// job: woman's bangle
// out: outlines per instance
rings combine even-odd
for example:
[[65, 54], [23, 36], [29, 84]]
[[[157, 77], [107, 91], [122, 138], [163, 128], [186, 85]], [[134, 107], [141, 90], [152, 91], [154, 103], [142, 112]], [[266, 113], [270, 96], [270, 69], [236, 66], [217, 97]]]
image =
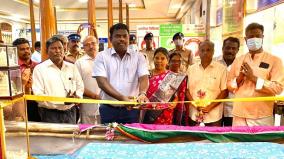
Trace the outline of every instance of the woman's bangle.
[[138, 95], [138, 97], [142, 95], [145, 95], [146, 97], [146, 92], [140, 92]]

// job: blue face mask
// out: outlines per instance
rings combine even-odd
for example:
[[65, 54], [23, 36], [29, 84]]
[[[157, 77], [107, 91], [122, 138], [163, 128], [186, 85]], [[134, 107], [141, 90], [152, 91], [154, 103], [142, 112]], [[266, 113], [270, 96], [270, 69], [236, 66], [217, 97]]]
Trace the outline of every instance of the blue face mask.
[[247, 46], [249, 50], [254, 51], [258, 50], [262, 47], [263, 39], [261, 38], [249, 38], [251, 39], [247, 39]]

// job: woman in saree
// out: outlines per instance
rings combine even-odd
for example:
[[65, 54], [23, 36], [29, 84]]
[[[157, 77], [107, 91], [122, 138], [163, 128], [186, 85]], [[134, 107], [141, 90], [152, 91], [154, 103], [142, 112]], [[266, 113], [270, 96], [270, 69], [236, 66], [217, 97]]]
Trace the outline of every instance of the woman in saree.
[[[180, 88], [181, 85], [185, 79], [185, 75], [175, 73], [167, 69], [169, 62], [169, 58], [167, 49], [161, 47], [156, 49], [154, 55], [154, 62], [155, 68], [150, 71], [149, 86], [148, 90], [146, 94], [150, 101], [151, 102], [156, 102], [152, 104], [147, 104], [147, 108], [150, 108], [145, 113], [143, 123], [154, 124], [162, 124], [169, 125], [176, 124], [180, 125], [181, 121], [182, 114], [179, 114], [179, 116], [175, 116], [175, 109], [177, 109], [177, 103], [166, 103], [169, 102], [175, 102], [184, 100], [184, 93], [181, 97]], [[174, 123], [178, 121], [180, 123]]]
[[[188, 121], [189, 115], [188, 117], [189, 111], [189, 105], [186, 103], [178, 103], [174, 112], [174, 116], [177, 116], [181, 118], [174, 118], [175, 121], [173, 122], [179, 125], [189, 125]], [[181, 66], [182, 58], [181, 54], [177, 52], [173, 52], [169, 57], [169, 70], [175, 73], [185, 74], [181, 72]], [[185, 93], [187, 85], [187, 77], [183, 80], [178, 90], [178, 93], [179, 101], [184, 101], [185, 99]]]

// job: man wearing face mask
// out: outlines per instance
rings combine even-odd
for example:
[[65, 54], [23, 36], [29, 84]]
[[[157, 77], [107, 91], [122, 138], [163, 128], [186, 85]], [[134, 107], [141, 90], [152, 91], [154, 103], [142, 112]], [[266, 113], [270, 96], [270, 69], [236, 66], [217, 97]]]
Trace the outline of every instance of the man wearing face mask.
[[170, 50], [169, 52], [170, 54], [176, 52], [176, 53], [180, 53], [182, 57], [181, 70], [181, 72], [186, 72], [186, 71], [188, 67], [188, 66], [193, 64], [193, 56], [191, 50], [189, 50], [185, 48], [184, 47], [184, 37], [183, 33], [179, 32], [175, 34], [174, 33], [173, 40], [173, 41], [175, 45], [175, 49]]
[[136, 40], [136, 36], [134, 34], [130, 34], [129, 37], [129, 49], [132, 51], [137, 52], [138, 50], [137, 41]]
[[144, 49], [140, 51], [145, 56], [148, 67], [148, 70], [153, 70], [155, 68], [154, 61], [154, 50], [155, 50], [153, 46], [153, 35], [152, 33], [148, 33], [144, 36], [144, 40], [146, 44], [146, 48], [144, 48]]
[[[227, 85], [229, 90], [235, 94], [235, 98], [253, 97], [257, 97], [274, 96], [281, 93], [283, 91], [284, 81], [284, 76], [283, 65], [281, 59], [263, 50], [262, 46], [264, 34], [263, 36], [264, 29], [263, 25], [256, 23], [251, 23], [246, 27], [245, 32], [245, 38], [246, 42], [249, 52], [246, 54], [241, 56], [234, 61], [228, 77]], [[255, 101], [253, 102], [234, 102], [232, 114], [233, 114], [233, 126], [273, 126], [273, 111], [274, 101]]]

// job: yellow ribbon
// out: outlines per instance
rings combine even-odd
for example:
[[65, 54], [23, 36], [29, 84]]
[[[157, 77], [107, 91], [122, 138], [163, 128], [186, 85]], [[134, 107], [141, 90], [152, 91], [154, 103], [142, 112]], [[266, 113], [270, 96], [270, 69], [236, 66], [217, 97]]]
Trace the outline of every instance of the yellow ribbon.
[[9, 106], [13, 104], [18, 102], [19, 101], [24, 100], [24, 97], [21, 97], [13, 100], [9, 100], [2, 102], [0, 102], [0, 109], [2, 109], [7, 106]]
[[192, 103], [193, 105], [204, 106], [208, 105], [208, 103], [217, 102], [247, 102], [266, 101], [284, 101], [284, 96], [275, 96], [263, 97], [243, 98], [221, 99], [217, 99], [213, 100], [206, 99], [191, 101], [187, 101], [167, 102], [155, 102], [139, 103], [134, 100], [135, 101], [121, 101], [101, 100], [87, 99], [69, 98], [61, 97], [45, 96], [25, 95], [23, 97], [15, 99], [16, 100], [7, 101], [0, 104], [2, 108], [6, 106], [12, 105], [18, 101], [25, 99], [27, 100], [44, 101], [53, 101], [62, 102], [81, 103], [87, 103], [102, 104], [121, 105], [131, 105], [148, 104], [167, 103], [171, 104], [184, 103]]
[[138, 103], [136, 102], [124, 101], [120, 101], [102, 100], [89, 99], [71, 98], [60, 97], [46, 96], [40, 96], [30, 95], [26, 95], [24, 96], [26, 100], [44, 101], [51, 101], [62, 102], [79, 103], [88, 103], [103, 104], [120, 105], [134, 105]]

